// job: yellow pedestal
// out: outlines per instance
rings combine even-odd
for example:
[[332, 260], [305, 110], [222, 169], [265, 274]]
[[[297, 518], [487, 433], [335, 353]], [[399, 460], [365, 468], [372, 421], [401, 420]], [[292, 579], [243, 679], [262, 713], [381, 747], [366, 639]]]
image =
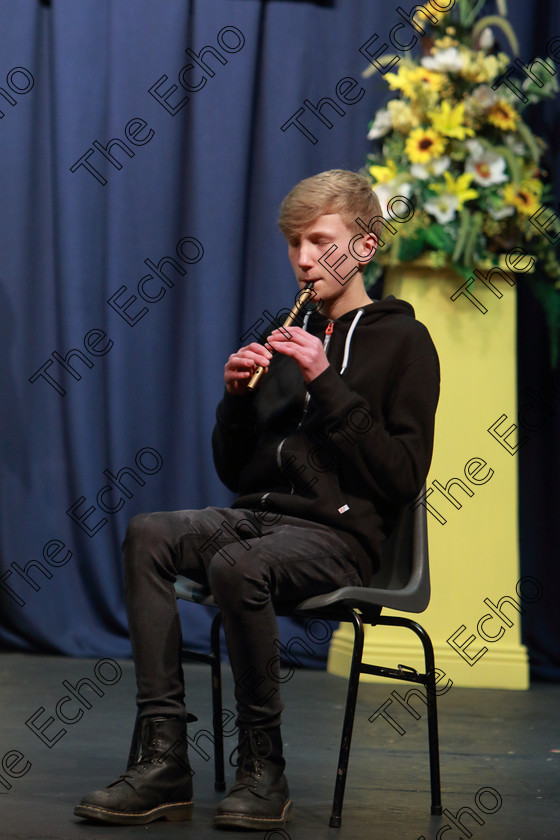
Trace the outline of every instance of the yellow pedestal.
[[[432, 594], [429, 608], [418, 618], [433, 639], [436, 667], [458, 686], [528, 689], [528, 654], [520, 639], [521, 610], [537, 609], [538, 594], [530, 580], [520, 581], [518, 547], [516, 430], [502, 440], [501, 436], [516, 422], [516, 290], [503, 279], [493, 279], [501, 299], [477, 279], [469, 289], [487, 311], [484, 315], [464, 294], [450, 300], [464, 282], [452, 271], [408, 265], [388, 268], [383, 292], [411, 302], [419, 320], [427, 326], [437, 349], [441, 366], [441, 394], [437, 412], [434, 454], [427, 482], [428, 526]], [[400, 663], [423, 670], [421, 646], [412, 633], [395, 628], [367, 628], [363, 660], [394, 667]], [[328, 662], [329, 672], [346, 676], [349, 669], [354, 630], [345, 624], [333, 635]], [[379, 678], [363, 676], [363, 680], [388, 682]], [[502, 418], [492, 434], [488, 430]], [[463, 483], [448, 484], [454, 477]]]

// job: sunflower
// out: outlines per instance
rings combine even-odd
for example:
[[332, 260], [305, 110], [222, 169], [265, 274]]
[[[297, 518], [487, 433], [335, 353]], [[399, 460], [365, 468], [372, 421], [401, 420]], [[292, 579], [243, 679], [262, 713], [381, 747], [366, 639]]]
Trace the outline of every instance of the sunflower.
[[531, 179], [521, 183], [517, 188], [512, 182], [505, 185], [503, 193], [505, 203], [514, 206], [520, 214], [524, 215], [531, 216], [540, 208], [539, 197], [542, 187], [541, 183]]
[[405, 145], [405, 150], [411, 162], [422, 164], [430, 162], [434, 158], [438, 158], [442, 156], [445, 150], [445, 139], [438, 133], [430, 128], [424, 128], [420, 127], [413, 130], [410, 134]]
[[487, 120], [496, 127], [505, 131], [513, 131], [516, 129], [519, 116], [511, 104], [501, 98], [497, 103], [490, 108], [487, 114]]

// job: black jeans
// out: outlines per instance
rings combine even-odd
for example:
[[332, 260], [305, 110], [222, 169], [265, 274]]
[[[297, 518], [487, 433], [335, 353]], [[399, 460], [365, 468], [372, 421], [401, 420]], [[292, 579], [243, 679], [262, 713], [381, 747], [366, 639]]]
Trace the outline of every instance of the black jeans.
[[208, 584], [220, 608], [234, 680], [239, 725], [268, 729], [280, 724], [282, 707], [279, 690], [279, 636], [273, 601], [297, 601], [341, 587], [362, 585], [357, 563], [340, 537], [326, 526], [292, 517], [243, 509], [209, 507], [204, 509], [141, 514], [131, 518], [123, 546], [125, 566], [125, 587], [129, 627], [136, 670], [138, 712], [140, 717], [185, 714], [183, 674], [180, 660], [181, 630], [173, 584], [178, 573]]

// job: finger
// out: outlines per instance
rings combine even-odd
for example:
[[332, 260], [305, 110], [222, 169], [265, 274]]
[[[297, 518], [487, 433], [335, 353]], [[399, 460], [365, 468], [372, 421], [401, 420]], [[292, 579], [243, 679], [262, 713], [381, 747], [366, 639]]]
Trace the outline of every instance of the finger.
[[258, 365], [268, 366], [272, 354], [266, 349], [261, 347], [260, 352], [248, 351], [244, 353], [240, 352], [232, 355], [228, 361], [228, 365], [233, 367], [250, 368], [254, 367]]
[[302, 353], [302, 346], [293, 342], [280, 339], [281, 340], [274, 340], [271, 342], [276, 352], [293, 357], [301, 357]]
[[298, 348], [299, 351], [305, 350], [311, 352], [314, 347], [314, 342], [310, 342], [295, 336], [289, 340], [280, 335], [276, 336], [271, 336], [268, 341], [273, 350], [278, 351], [284, 348], [290, 347]]
[[272, 357], [272, 353], [268, 347], [256, 343], [240, 349], [236, 355], [259, 360], [264, 359], [270, 360]]
[[268, 339], [277, 340], [294, 341], [299, 344], [308, 344], [310, 345], [321, 342], [316, 336], [311, 335], [301, 328], [299, 327], [288, 327], [290, 328], [277, 329], [273, 330]]
[[273, 331], [269, 336], [267, 340], [269, 344], [273, 345], [273, 342], [281, 341], [285, 343], [291, 341], [296, 341], [296, 343], [302, 343], [300, 339], [299, 342], [294, 333], [283, 330], [278, 329]]
[[242, 356], [238, 354], [232, 354], [229, 358], [226, 364], [226, 369], [231, 370], [241, 368], [246, 368], [252, 365], [253, 363], [250, 359]]
[[265, 345], [254, 342], [244, 347], [240, 348], [239, 353], [246, 351], [249, 351], [258, 353], [262, 353], [263, 351], [268, 352]]

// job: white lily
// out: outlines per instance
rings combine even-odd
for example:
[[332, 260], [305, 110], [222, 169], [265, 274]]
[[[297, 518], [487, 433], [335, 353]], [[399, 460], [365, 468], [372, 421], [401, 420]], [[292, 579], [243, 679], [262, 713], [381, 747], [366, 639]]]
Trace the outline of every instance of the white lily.
[[373, 186], [373, 189], [380, 203], [382, 213], [384, 218], [391, 218], [387, 206], [389, 201], [394, 197], [399, 195], [409, 199], [412, 192], [412, 185], [407, 182], [402, 182], [402, 175], [384, 183], [380, 183]]
[[413, 176], [421, 180], [426, 180], [431, 177], [442, 175], [449, 167], [451, 160], [449, 156], [445, 155], [435, 159], [426, 164], [414, 164], [410, 167], [410, 171]]
[[501, 156], [488, 150], [483, 150], [481, 146], [480, 149], [470, 149], [471, 153], [465, 162], [465, 172], [472, 174], [474, 182], [482, 186], [489, 186], [506, 182], [508, 179], [506, 172], [506, 160]]
[[384, 136], [392, 129], [392, 122], [390, 112], [386, 109], [379, 109], [376, 114], [372, 125], [367, 136], [367, 140], [373, 140]]
[[421, 64], [428, 69], [434, 71], [458, 73], [463, 67], [465, 62], [457, 47], [450, 47], [441, 50], [437, 50], [430, 56], [426, 56], [421, 59]]
[[459, 202], [457, 196], [449, 193], [444, 193], [427, 201], [424, 205], [424, 209], [435, 218], [437, 222], [443, 225], [448, 223], [454, 219], [458, 208]]

